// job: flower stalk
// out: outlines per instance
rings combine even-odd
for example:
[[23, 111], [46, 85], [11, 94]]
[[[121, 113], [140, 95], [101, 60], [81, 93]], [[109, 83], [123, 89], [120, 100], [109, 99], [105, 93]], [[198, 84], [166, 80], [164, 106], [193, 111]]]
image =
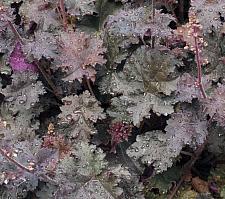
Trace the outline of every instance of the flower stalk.
[[67, 31], [68, 26], [67, 25], [67, 15], [65, 9], [65, 5], [64, 7], [65, 3], [64, 5], [64, 0], [59, 0], [59, 5], [62, 17], [64, 29], [64, 31]]
[[200, 59], [200, 55], [198, 41], [196, 36], [194, 39], [195, 43], [196, 59], [196, 61], [198, 73], [197, 78], [198, 76], [198, 85], [201, 93], [203, 97], [204, 98], [205, 98], [206, 100], [207, 96], [205, 92], [204, 88], [202, 84], [202, 68]]
[[0, 154], [4, 157], [9, 161], [13, 163], [20, 168], [30, 173], [33, 173], [34, 169], [28, 168], [23, 165], [22, 164], [18, 162], [7, 154], [1, 147], [0, 150]]
[[7, 21], [10, 28], [15, 36], [21, 44], [24, 44], [22, 37], [20, 35], [11, 21], [7, 20], [9, 21]]

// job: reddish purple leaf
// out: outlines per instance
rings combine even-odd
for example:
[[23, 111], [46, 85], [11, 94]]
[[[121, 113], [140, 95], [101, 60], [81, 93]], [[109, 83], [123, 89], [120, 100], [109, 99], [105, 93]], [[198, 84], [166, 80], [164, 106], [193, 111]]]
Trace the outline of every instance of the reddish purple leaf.
[[16, 72], [31, 71], [35, 72], [37, 71], [37, 67], [33, 64], [29, 63], [28, 62], [25, 58], [25, 57], [22, 51], [22, 47], [20, 43], [18, 42], [15, 46], [13, 51], [10, 56], [9, 62], [11, 67], [14, 72]]

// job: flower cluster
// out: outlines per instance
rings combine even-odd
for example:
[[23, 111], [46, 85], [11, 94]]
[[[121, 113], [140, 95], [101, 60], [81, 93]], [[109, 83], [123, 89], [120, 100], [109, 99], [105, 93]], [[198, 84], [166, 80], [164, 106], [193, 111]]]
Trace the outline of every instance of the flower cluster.
[[124, 141], [124, 140], [127, 141], [129, 136], [131, 135], [132, 129], [132, 125], [121, 122], [116, 122], [112, 124], [111, 125], [108, 131], [108, 132], [111, 136], [111, 152], [116, 152], [116, 146], [120, 143]]

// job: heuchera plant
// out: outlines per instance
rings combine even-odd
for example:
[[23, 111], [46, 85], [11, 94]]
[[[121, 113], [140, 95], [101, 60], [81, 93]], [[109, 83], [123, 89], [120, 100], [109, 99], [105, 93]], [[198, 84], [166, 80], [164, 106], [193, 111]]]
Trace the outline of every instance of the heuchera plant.
[[225, 198], [225, 180], [224, 168], [225, 140], [225, 0], [38, 0], [1, 0], [0, 5], [0, 176], [0, 198], [23, 199], [33, 198], [42, 199], [125, 199]]

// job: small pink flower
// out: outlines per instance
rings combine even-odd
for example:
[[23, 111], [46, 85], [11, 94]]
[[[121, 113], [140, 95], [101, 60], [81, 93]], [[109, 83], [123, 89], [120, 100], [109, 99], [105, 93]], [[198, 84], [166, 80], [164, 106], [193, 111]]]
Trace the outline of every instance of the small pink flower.
[[29, 63], [28, 62], [25, 57], [22, 51], [22, 48], [20, 43], [18, 42], [15, 46], [14, 50], [13, 51], [10, 56], [9, 61], [11, 67], [13, 71], [14, 72], [18, 72], [31, 71], [35, 72], [37, 71], [37, 67], [33, 64]]

